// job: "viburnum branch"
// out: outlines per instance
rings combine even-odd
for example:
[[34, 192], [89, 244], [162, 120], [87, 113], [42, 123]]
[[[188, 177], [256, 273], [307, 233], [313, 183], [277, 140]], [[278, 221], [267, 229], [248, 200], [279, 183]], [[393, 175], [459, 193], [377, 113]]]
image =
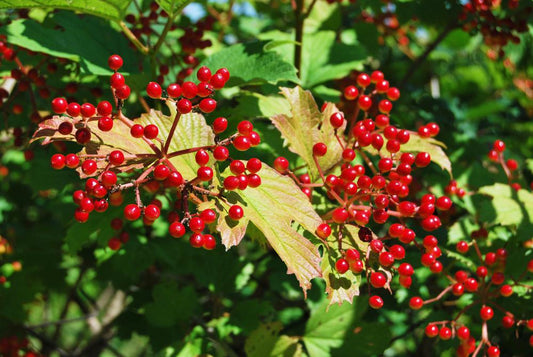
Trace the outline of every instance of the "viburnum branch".
[[166, 155], [168, 152], [169, 147], [174, 135], [174, 133], [176, 129], [180, 119], [181, 115], [178, 111], [175, 117], [174, 117], [172, 125], [170, 129], [164, 145], [163, 152]]
[[425, 300], [424, 300], [423, 304], [426, 305], [434, 302], [439, 300], [453, 288], [453, 285], [450, 285], [444, 289], [435, 297], [431, 299]]
[[124, 21], [121, 21], [118, 23], [122, 31], [125, 35], [137, 48], [141, 53], [145, 55], [149, 53], [149, 48], [147, 47], [143, 44], [141, 42], [130, 29], [129, 29]]

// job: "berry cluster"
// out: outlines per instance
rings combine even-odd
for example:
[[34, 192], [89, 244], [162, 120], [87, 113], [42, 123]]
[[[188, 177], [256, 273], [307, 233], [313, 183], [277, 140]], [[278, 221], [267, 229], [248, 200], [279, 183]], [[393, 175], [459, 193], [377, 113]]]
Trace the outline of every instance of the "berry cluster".
[[4, 356], [9, 357], [13, 356], [34, 357], [43, 357], [43, 355], [34, 351], [33, 350], [28, 339], [23, 337], [22, 339], [17, 336], [16, 335], [0, 338], [0, 356]]
[[[421, 246], [416, 240], [415, 231], [409, 227], [408, 223], [416, 220], [425, 231], [434, 231], [442, 225], [437, 212], [448, 211], [453, 204], [448, 196], [437, 197], [427, 193], [417, 200], [409, 188], [413, 181], [412, 170], [430, 165], [431, 157], [428, 152], [403, 152], [402, 148], [418, 133], [392, 126], [388, 115], [393, 106], [392, 102], [400, 98], [400, 90], [389, 85], [382, 72], [375, 70], [372, 74], [360, 73], [355, 83], [344, 88], [344, 99], [356, 102], [356, 108], [347, 119], [342, 112], [333, 112], [328, 121], [335, 130], [336, 145], [340, 145], [342, 154], [337, 160], [341, 163], [339, 171], [323, 172], [318, 159], [328, 152], [326, 143], [316, 142], [313, 147], [314, 162], [320, 175], [320, 182], [314, 184], [307, 172], [297, 176], [290, 170], [288, 161], [282, 157], [275, 159], [274, 166], [280, 173], [289, 174], [311, 199], [314, 189], [320, 188], [328, 200], [328, 210], [323, 216], [324, 222], [317, 227], [316, 234], [332, 249], [336, 246], [341, 257], [336, 261], [335, 268], [340, 275], [350, 270], [355, 274], [365, 273], [370, 289], [389, 289], [393, 272], [399, 272], [401, 286], [410, 287], [414, 270], [411, 264], [405, 262], [395, 266], [405, 258], [405, 247], [411, 245], [418, 247], [422, 264], [434, 273], [440, 273], [443, 265], [438, 259], [442, 254], [436, 238], [430, 234], [424, 237]], [[367, 248], [363, 251], [360, 246], [344, 250], [343, 239], [349, 226], [358, 228], [358, 238]], [[377, 237], [367, 226], [371, 224], [371, 218], [376, 225], [386, 225], [394, 218], [383, 237]], [[436, 124], [431, 123], [421, 128], [421, 138], [437, 135], [439, 129]], [[376, 310], [384, 305], [381, 296], [372, 295], [368, 303]], [[359, 154], [364, 164], [353, 162]]]
[[212, 45], [211, 40], [207, 39], [204, 39], [204, 32], [211, 30], [215, 22], [215, 18], [210, 16], [209, 16], [195, 23], [196, 28], [190, 27], [185, 28], [185, 32], [179, 39], [179, 40], [183, 54], [182, 60], [184, 67], [178, 74], [177, 81], [180, 82], [190, 75], [197, 66], [199, 62], [197, 58], [194, 55], [198, 49], [202, 50]]
[[[73, 192], [73, 200], [78, 206], [74, 215], [77, 222], [86, 222], [92, 212], [105, 212], [110, 205], [120, 206], [124, 202], [123, 192], [127, 189], [135, 189], [135, 203], [129, 203], [124, 208], [123, 218], [128, 221], [134, 221], [142, 217], [145, 225], [151, 225], [160, 217], [163, 204], [155, 195], [162, 195], [167, 191], [174, 192], [174, 199], [170, 203], [171, 209], [168, 216], [170, 235], [177, 238], [184, 236], [188, 228], [193, 233], [189, 239], [192, 246], [213, 249], [217, 243], [212, 235], [202, 233], [208, 224], [215, 222], [217, 214], [214, 210], [208, 209], [190, 212], [189, 202], [197, 205], [203, 201], [198, 197], [216, 197], [224, 201], [224, 192], [257, 187], [262, 183], [258, 173], [263, 165], [259, 159], [251, 159], [246, 163], [231, 158], [228, 146], [232, 145], [236, 151], [245, 151], [260, 143], [260, 139], [251, 122], [245, 120], [238, 123], [236, 133], [224, 139], [220, 137], [228, 127], [228, 119], [220, 117], [213, 120], [212, 129], [215, 136], [214, 144], [174, 151], [169, 150], [181, 117], [196, 111], [211, 113], [216, 107], [217, 103], [211, 96], [226, 83], [230, 75], [225, 67], [213, 73], [206, 67], [201, 67], [197, 73], [198, 83], [188, 81], [181, 84], [172, 83], [164, 91], [156, 81], [148, 83], [146, 90], [148, 96], [156, 100], [163, 100], [171, 107], [175, 108], [176, 114], [169, 126], [167, 137], [162, 137], [160, 129], [156, 124], [143, 125], [127, 118], [122, 111], [123, 100], [129, 96], [130, 88], [125, 82], [124, 76], [118, 72], [123, 63], [121, 56], [113, 55], [109, 57], [109, 67], [116, 72], [111, 77], [111, 85], [115, 98], [115, 106], [106, 101], [99, 102], [96, 106], [90, 103], [79, 104], [75, 102], [68, 103], [64, 98], [55, 98], [52, 102], [52, 109], [58, 115], [41, 127], [52, 131], [62, 140], [75, 139], [79, 144], [88, 145], [94, 137], [100, 138], [101, 133], [112, 132], [116, 121], [127, 130], [132, 142], [139, 141], [149, 146], [152, 152], [132, 153], [116, 149], [103, 152], [90, 153], [86, 150], [78, 154], [54, 154], [51, 159], [51, 166], [59, 171], [65, 167], [78, 170], [81, 176], [87, 178], [84, 189]], [[172, 159], [184, 155], [193, 155], [198, 168], [194, 178], [186, 180], [172, 162]], [[117, 249], [130, 238], [123, 228], [122, 219], [115, 219], [111, 223], [118, 235], [109, 240], [109, 248]], [[216, 191], [212, 191], [212, 182], [219, 165], [229, 160], [230, 175], [225, 177]], [[243, 217], [244, 210], [236, 204], [228, 208], [227, 217], [237, 221]], [[141, 202], [140, 187], [154, 196], [146, 206]], [[135, 178], [121, 173], [129, 172], [135, 167]], [[104, 143], [112, 147], [113, 143]]]
[[501, 0], [469, 0], [463, 7], [460, 19], [463, 23], [463, 30], [470, 32], [474, 30], [480, 32], [484, 39], [485, 44], [491, 47], [500, 57], [504, 57], [504, 52], [503, 47], [510, 42], [515, 44], [520, 43], [520, 39], [519, 34], [524, 33], [528, 31], [527, 19], [533, 10], [533, 7], [529, 6], [519, 9], [520, 5], [520, 0], [511, 0], [506, 2], [507, 7], [502, 10]]
[[487, 155], [490, 161], [497, 163], [501, 166], [505, 173], [507, 177], [509, 185], [516, 190], [521, 189], [521, 185], [517, 182], [513, 182], [517, 177], [516, 173], [518, 169], [518, 162], [513, 159], [505, 159], [504, 155], [505, 147], [505, 143], [501, 140], [496, 140], [493, 144], [492, 148]]
[[363, 10], [357, 20], [365, 23], [369, 23], [375, 25], [377, 29], [381, 34], [378, 39], [379, 43], [382, 45], [387, 37], [393, 38], [402, 48], [407, 48], [410, 42], [408, 35], [416, 30], [414, 24], [400, 24], [400, 23], [396, 14], [396, 8], [392, 1], [386, 1], [386, 5], [382, 7], [378, 13], [373, 13]]
[[[481, 229], [472, 233], [470, 242], [462, 240], [457, 243], [456, 248], [459, 253], [466, 256], [473, 251], [480, 263], [474, 271], [469, 273], [464, 269], [457, 270], [453, 276], [447, 276], [450, 282], [448, 286], [441, 291], [437, 297], [423, 301], [421, 297], [415, 296], [410, 299], [409, 305], [412, 309], [417, 310], [428, 304], [442, 300], [449, 292], [456, 298], [470, 294], [473, 302], [462, 309], [453, 319], [429, 323], [425, 329], [426, 336], [433, 338], [438, 336], [442, 340], [448, 340], [454, 337], [458, 338], [460, 342], [456, 352], [460, 356], [468, 356], [473, 353], [475, 355], [485, 347], [485, 355], [495, 357], [500, 356], [500, 349], [490, 342], [488, 324], [495, 316], [494, 308], [500, 311], [501, 318], [500, 323], [503, 328], [510, 329], [514, 328], [518, 330], [521, 325], [526, 325], [529, 330], [533, 330], [533, 319], [527, 320], [521, 318], [501, 306], [500, 302], [512, 295], [514, 287], [521, 287], [532, 288], [520, 282], [527, 274], [533, 273], [533, 260], [529, 261], [527, 268], [520, 277], [515, 279], [505, 274], [506, 262], [508, 254], [506, 248], [490, 249], [482, 256], [480, 242], [487, 237], [487, 230]], [[468, 327], [458, 320], [472, 310], [475, 311], [479, 308], [479, 319], [482, 325], [480, 343], [477, 344]], [[530, 345], [533, 346], [533, 336], [530, 336]], [[471, 316], [471, 320], [476, 320], [476, 316]]]

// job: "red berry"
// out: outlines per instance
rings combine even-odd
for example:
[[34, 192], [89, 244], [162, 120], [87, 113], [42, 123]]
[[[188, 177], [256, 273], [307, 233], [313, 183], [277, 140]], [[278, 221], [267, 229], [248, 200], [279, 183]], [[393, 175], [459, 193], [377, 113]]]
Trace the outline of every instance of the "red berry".
[[344, 115], [340, 112], [334, 112], [330, 117], [330, 121], [331, 125], [335, 128], [340, 128], [344, 123]]
[[240, 220], [243, 216], [244, 212], [241, 206], [237, 205], [233, 205], [229, 208], [228, 213], [229, 217], [234, 220]]
[[146, 138], [150, 139], [154, 139], [158, 136], [159, 132], [159, 130], [157, 126], [153, 124], [150, 124], [145, 127], [144, 126], [143, 134]]
[[80, 128], [76, 130], [75, 136], [76, 140], [78, 143], [83, 145], [88, 143], [91, 139], [91, 131], [87, 128]]
[[322, 143], [315, 143], [313, 147], [313, 155], [318, 156], [316, 157], [321, 157], [327, 154], [327, 148], [326, 144]]
[[358, 85], [362, 87], [367, 87], [371, 82], [371, 78], [368, 74], [364, 73], [360, 73], [357, 77], [357, 79], [356, 80]]
[[197, 72], [197, 77], [200, 82], [208, 82], [211, 78], [212, 75], [210, 70], [208, 67], [204, 66], [203, 66], [199, 68]]
[[323, 239], [325, 239], [330, 236], [330, 235], [332, 231], [330, 226], [326, 223], [322, 223], [317, 227], [316, 232], [317, 236], [318, 236]]
[[332, 213], [332, 219], [337, 223], [343, 223], [348, 219], [349, 215], [347, 210], [341, 207], [340, 208], [336, 208]]
[[409, 304], [410, 308], [414, 310], [418, 310], [422, 308], [424, 302], [422, 298], [417, 296], [410, 298]]
[[180, 238], [181, 237], [185, 234], [186, 230], [184, 225], [181, 223], [177, 221], [175, 221], [171, 223], [169, 227], [169, 233], [172, 237], [176, 238]]
[[58, 128], [58, 132], [63, 135], [70, 135], [73, 129], [73, 125], [72, 123], [68, 121], [65, 121], [61, 123]]
[[459, 241], [456, 246], [456, 250], [460, 253], [464, 254], [464, 253], [468, 252], [469, 248], [469, 246], [467, 242], [465, 241]]
[[146, 206], [144, 210], [144, 217], [149, 220], [152, 221], [156, 220], [160, 215], [160, 208], [154, 204], [150, 204]]
[[200, 167], [197, 171], [197, 175], [200, 180], [205, 182], [209, 181], [213, 178], [213, 174], [214, 174], [213, 170], [211, 167], [207, 167], [203, 166], [205, 167]]
[[439, 333], [439, 330], [437, 326], [433, 324], [428, 324], [425, 329], [425, 333], [427, 337], [432, 338], [436, 337]]
[[98, 167], [96, 161], [92, 160], [93, 159], [88, 159], [83, 162], [82, 167], [81, 167], [83, 172], [87, 175], [91, 175], [96, 172], [96, 171]]
[[398, 268], [398, 273], [405, 276], [410, 276], [414, 274], [414, 270], [412, 266], [408, 263], [402, 263]]
[[135, 138], [139, 138], [143, 137], [144, 133], [144, 128], [142, 125], [138, 124], [134, 124], [130, 129], [130, 135]]
[[344, 97], [348, 100], [354, 100], [359, 95], [359, 91], [358, 90], [355, 86], [352, 85], [347, 87], [344, 90]]
[[220, 117], [215, 119], [212, 126], [213, 126], [213, 130], [215, 134], [219, 134], [223, 132], [227, 129], [228, 123], [227, 119], [223, 117]]
[[141, 215], [141, 211], [140, 207], [135, 204], [128, 204], [124, 209], [124, 216], [126, 220], [132, 221], [137, 220], [140, 216]]
[[216, 242], [215, 237], [209, 234], [205, 234], [204, 236], [203, 234], [203, 248], [207, 250], [211, 250], [215, 249], [216, 245]]
[[196, 233], [194, 234], [192, 234], [189, 239], [189, 242], [193, 248], [199, 248], [203, 246], [204, 242], [204, 237], [202, 234]]
[[365, 95], [361, 95], [358, 100], [358, 105], [363, 111], [367, 111], [372, 105], [372, 100], [369, 96]]
[[500, 140], [496, 140], [493, 145], [493, 150], [494, 150], [500, 153], [504, 151], [505, 149], [505, 144], [504, 142]]
[[209, 113], [213, 112], [216, 108], [217, 103], [214, 99], [210, 98], [205, 98], [200, 101], [199, 106], [200, 110], [205, 113]]
[[123, 85], [115, 89], [115, 94], [118, 99], [120, 99], [124, 100], [128, 98], [131, 92], [131, 90], [129, 86], [127, 85]]
[[489, 320], [493, 318], [494, 314], [494, 312], [492, 308], [488, 306], [483, 306], [480, 311], [480, 316], [484, 321]]
[[205, 227], [205, 223], [202, 218], [198, 217], [192, 217], [189, 222], [189, 226], [190, 230], [196, 233], [200, 233], [203, 231]]
[[102, 101], [98, 103], [97, 107], [97, 111], [99, 115], [104, 116], [108, 116], [112, 114], [112, 109], [113, 111], [112, 105], [110, 102], [106, 101]]
[[195, 98], [198, 93], [198, 89], [195, 83], [188, 81], [186, 82], [184, 82], [181, 87], [183, 96], [189, 99]]
[[431, 161], [431, 157], [429, 153], [425, 152], [421, 152], [416, 155], [415, 162], [416, 166], [420, 167], [424, 167], [428, 165]]
[[349, 264], [347, 260], [342, 258], [336, 261], [335, 267], [338, 273], [343, 274], [347, 271], [349, 270]]
[[52, 100], [52, 109], [55, 113], [60, 114], [65, 113], [67, 109], [68, 105], [67, 101], [63, 98], [54, 98], [56, 99]]
[[460, 340], [465, 341], [469, 339], [470, 337], [470, 331], [466, 326], [462, 326], [457, 329], [457, 336]]
[[108, 65], [110, 68], [111, 69], [115, 71], [121, 68], [123, 64], [123, 62], [122, 58], [118, 55], [114, 54], [115, 55], [111, 55], [108, 59]]
[[371, 285], [375, 288], [380, 288], [384, 287], [387, 282], [387, 279], [383, 273], [379, 272], [374, 272], [372, 273], [371, 273], [369, 281]]
[[119, 150], [114, 150], [109, 154], [109, 158], [108, 159], [110, 164], [113, 165], [117, 166], [122, 164], [124, 161], [124, 154]]
[[113, 126], [113, 119], [109, 118], [111, 117], [104, 116], [104, 117], [99, 118], [98, 123], [98, 128], [102, 131], [106, 132], [111, 130]]
[[277, 158], [276, 158], [273, 165], [274, 167], [278, 172], [283, 173], [287, 172], [289, 165], [289, 163], [287, 159], [283, 157], [279, 157]]
[[168, 86], [166, 91], [170, 98], [177, 98], [181, 96], [182, 90], [180, 85], [175, 83], [173, 83]]
[[369, 305], [374, 309], [378, 309], [382, 308], [384, 304], [383, 300], [380, 296], [374, 295], [369, 298]]
[[115, 89], [115, 90], [125, 85], [125, 79], [123, 75], [119, 73], [115, 73], [111, 76], [110, 81], [111, 86]]
[[452, 334], [452, 330], [448, 327], [442, 327], [439, 332], [439, 335], [440, 339], [444, 340], [448, 340], [451, 338]]
[[53, 169], [59, 170], [65, 167], [65, 156], [61, 154], [54, 154], [51, 158], [51, 165]]
[[206, 150], [200, 149], [202, 150], [197, 151], [195, 155], [195, 160], [197, 164], [201, 166], [205, 166], [209, 161], [210, 158], [208, 153]]
[[75, 154], [67, 154], [67, 155], [65, 158], [65, 165], [69, 168], [73, 169], [78, 167], [80, 161], [79, 157]]
[[496, 346], [491, 346], [487, 348], [487, 356], [490, 357], [499, 357], [500, 355], [500, 351], [498, 347]]
[[158, 83], [154, 82], [150, 82], [147, 84], [146, 91], [148, 95], [148, 96], [154, 99], [158, 99], [161, 98], [162, 93], [162, 89], [160, 85]]

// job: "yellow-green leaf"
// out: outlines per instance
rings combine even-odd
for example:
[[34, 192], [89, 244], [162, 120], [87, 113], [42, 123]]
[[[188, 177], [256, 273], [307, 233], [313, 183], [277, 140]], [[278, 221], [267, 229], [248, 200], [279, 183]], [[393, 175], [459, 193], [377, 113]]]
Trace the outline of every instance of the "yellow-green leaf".
[[[317, 226], [321, 223], [321, 219], [314, 210], [307, 197], [289, 177], [283, 176], [265, 164], [259, 173], [263, 184], [256, 188], [248, 188], [229, 196], [230, 203], [219, 199], [219, 203], [226, 211], [232, 203], [243, 207], [245, 217], [257, 227], [264, 235], [272, 247], [287, 266], [288, 272], [295, 274], [304, 292], [311, 287], [311, 279], [321, 276], [320, 262], [321, 258], [316, 246], [296, 230], [292, 223], [300, 224], [305, 230], [314, 232]], [[233, 245], [236, 241], [226, 240], [226, 247]], [[227, 214], [222, 213], [223, 220]], [[219, 226], [221, 222], [219, 217]]]
[[[318, 170], [314, 162], [313, 155], [313, 144], [321, 142], [328, 146], [327, 154], [318, 160], [323, 171], [326, 172], [337, 164], [342, 158], [342, 149], [339, 143], [335, 137], [335, 130], [331, 125], [329, 119], [330, 115], [338, 110], [333, 104], [329, 103], [323, 112], [320, 111], [311, 93], [302, 89], [300, 86], [293, 88], [281, 88], [281, 92], [287, 99], [291, 107], [291, 112], [289, 115], [281, 114], [275, 115], [270, 118], [287, 143], [290, 150], [302, 157], [309, 167], [309, 172], [313, 180], [318, 179]], [[343, 133], [344, 126], [338, 129], [339, 133]]]
[[[185, 115], [181, 115], [169, 147], [169, 153], [192, 148], [214, 145], [214, 134], [211, 128], [206, 122], [204, 117], [200, 113], [191, 113]], [[148, 113], [143, 114], [136, 122], [142, 125], [154, 124], [159, 127], [159, 138], [167, 138], [173, 121], [177, 112], [175, 104], [171, 101], [167, 101], [167, 105], [170, 110], [170, 115], [168, 116], [158, 111], [152, 110]], [[195, 160], [195, 152], [170, 158], [172, 163], [185, 179], [189, 180], [196, 177], [196, 172], [199, 166]]]

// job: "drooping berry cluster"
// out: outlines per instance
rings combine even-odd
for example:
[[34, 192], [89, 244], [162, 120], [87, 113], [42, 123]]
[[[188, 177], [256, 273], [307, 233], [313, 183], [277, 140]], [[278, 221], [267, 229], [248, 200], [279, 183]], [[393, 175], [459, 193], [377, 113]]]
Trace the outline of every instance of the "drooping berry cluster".
[[[519, 330], [521, 325], [526, 325], [529, 330], [533, 330], [533, 319], [528, 320], [523, 316], [519, 316], [501, 306], [501, 302], [513, 294], [516, 287], [532, 289], [520, 281], [533, 272], [533, 260], [530, 260], [520, 277], [514, 278], [505, 273], [508, 252], [505, 248], [489, 249], [482, 255], [482, 243], [489, 233], [484, 229], [479, 230], [472, 232], [470, 241], [462, 240], [456, 244], [456, 248], [459, 253], [466, 256], [472, 255], [480, 262], [475, 271], [469, 272], [465, 269], [458, 269], [453, 276], [448, 276], [450, 283], [435, 298], [424, 300], [418, 296], [411, 297], [409, 304], [411, 308], [417, 310], [428, 304], [442, 300], [451, 293], [455, 299], [465, 295], [471, 295], [472, 302], [455, 315], [453, 319], [429, 323], [425, 328], [425, 334], [431, 338], [438, 337], [442, 340], [448, 340], [457, 336], [460, 342], [457, 348], [457, 356], [463, 356], [476, 355], [484, 349], [486, 356], [500, 356], [500, 349], [492, 343], [489, 334], [489, 324], [495, 327], [498, 323], [492, 321], [495, 316], [501, 317], [500, 324], [503, 328]], [[481, 338], [478, 344], [465, 323], [460, 321], [472, 311], [475, 313], [468, 320], [470, 325], [477, 320], [481, 322]], [[533, 348], [533, 335], [529, 341]]]
[[[338, 172], [323, 172], [318, 159], [327, 154], [328, 148], [325, 143], [315, 143], [312, 149], [316, 167], [320, 175], [320, 182], [314, 184], [307, 173], [297, 176], [290, 170], [288, 161], [282, 157], [275, 159], [274, 166], [280, 173], [291, 175], [311, 200], [314, 190], [325, 193], [328, 204], [323, 223], [317, 227], [316, 234], [330, 246], [337, 246], [341, 257], [336, 261], [335, 268], [340, 275], [350, 270], [355, 274], [365, 273], [370, 289], [389, 289], [393, 273], [398, 271], [400, 284], [409, 288], [414, 268], [407, 262], [394, 266], [405, 258], [405, 246], [415, 245], [419, 249], [421, 264], [435, 273], [442, 272], [442, 265], [438, 259], [441, 255], [437, 239], [431, 235], [425, 236], [421, 246], [416, 240], [415, 231], [408, 226], [415, 220], [425, 231], [432, 231], [442, 226], [437, 211], [448, 211], [452, 205], [451, 199], [446, 196], [437, 197], [428, 193], [417, 200], [410, 196], [410, 186], [413, 180], [412, 171], [430, 165], [431, 157], [428, 152], [403, 152], [402, 147], [417, 133], [391, 125], [388, 115], [393, 106], [392, 102], [400, 98], [400, 90], [389, 85], [382, 72], [375, 70], [372, 74], [360, 73], [355, 83], [346, 87], [343, 93], [345, 99], [356, 103], [356, 109], [346, 117], [342, 112], [333, 112], [328, 121], [335, 130], [336, 141], [333, 145], [341, 145], [342, 153], [338, 160], [341, 164]], [[358, 228], [358, 240], [368, 244], [368, 249], [362, 251], [358, 248], [343, 249], [343, 238], [349, 225]], [[378, 237], [367, 227], [372, 219], [377, 225], [384, 225], [393, 220], [384, 236]], [[421, 129], [423, 138], [436, 135], [440, 129], [432, 122]], [[378, 295], [372, 295], [368, 303], [374, 308], [381, 308], [384, 300]], [[359, 155], [364, 164], [352, 163]]]
[[525, 6], [521, 8], [520, 0], [510, 0], [503, 3], [498, 0], [469, 0], [463, 7], [460, 19], [463, 23], [463, 30], [468, 31], [478, 31], [482, 34], [485, 44], [491, 47], [497, 53], [499, 57], [504, 57], [504, 52], [503, 47], [509, 43], [520, 43], [520, 39], [519, 34], [524, 33], [528, 31], [527, 19], [533, 11], [533, 7], [529, 6]]
[[[197, 197], [215, 197], [225, 201], [224, 192], [257, 187], [261, 184], [260, 171], [263, 163], [257, 159], [251, 159], [246, 163], [231, 158], [228, 146], [232, 145], [237, 151], [245, 151], [261, 142], [250, 121], [241, 121], [237, 126], [237, 133], [223, 139], [219, 136], [227, 130], [228, 122], [223, 116], [213, 120], [212, 129], [216, 136], [215, 144], [175, 151], [170, 150], [175, 131], [182, 116], [198, 110], [210, 114], [216, 107], [216, 101], [211, 97], [216, 89], [222, 88], [228, 80], [230, 75], [226, 68], [219, 69], [213, 75], [208, 67], [201, 67], [197, 72], [198, 84], [191, 81], [180, 84], [170, 84], [165, 92], [157, 82], [148, 83], [146, 90], [148, 96], [157, 100], [165, 100], [168, 105], [174, 105], [177, 112], [166, 137], [161, 137], [159, 127], [154, 124], [141, 125], [125, 117], [121, 108], [130, 91], [123, 77], [118, 71], [123, 64], [121, 56], [113, 55], [109, 57], [109, 67], [116, 72], [111, 76], [111, 84], [116, 102], [115, 106], [105, 100], [95, 105], [88, 103], [80, 104], [73, 102], [69, 103], [63, 98], [55, 98], [52, 102], [52, 110], [59, 115], [53, 118], [51, 124], [45, 123], [44, 127], [52, 126], [54, 131], [66, 138], [74, 138], [80, 145], [90, 144], [94, 133], [98, 137], [99, 133], [112, 131], [116, 120], [127, 126], [132, 141], [140, 140], [147, 144], [153, 152], [135, 154], [116, 150], [100, 154], [54, 154], [51, 159], [51, 166], [58, 170], [66, 167], [77, 170], [87, 178], [84, 189], [73, 192], [73, 200], [78, 206], [74, 215], [79, 222], [86, 222], [92, 212], [105, 212], [110, 205], [121, 206], [124, 200], [122, 191], [132, 188], [135, 192], [135, 203], [129, 203], [124, 208], [124, 220], [134, 221], [142, 217], [145, 225], [152, 225], [160, 216], [163, 205], [160, 199], [153, 197], [150, 204], [144, 205], [141, 200], [140, 187], [154, 196], [168, 191], [175, 192], [168, 217], [170, 235], [176, 238], [184, 236], [187, 231], [186, 226], [192, 234], [189, 239], [192, 246], [213, 249], [217, 243], [211, 234], [202, 234], [208, 224], [215, 222], [217, 214], [214, 210], [208, 209], [190, 212], [190, 202], [197, 205], [203, 201]], [[172, 158], [183, 155], [193, 155], [198, 168], [195, 179], [186, 180], [172, 162]], [[117, 249], [130, 238], [124, 230], [122, 220], [114, 219], [111, 226], [118, 234], [109, 241], [109, 248]], [[212, 191], [211, 184], [218, 164], [228, 161], [232, 175], [226, 176], [217, 191]], [[243, 217], [244, 211], [238, 204], [229, 206], [227, 214], [234, 221]], [[142, 162], [141, 168], [135, 172], [135, 178], [117, 175]], [[88, 124], [96, 122], [97, 126]], [[103, 143], [112, 146], [114, 143]]]
[[505, 147], [506, 149], [505, 143], [501, 140], [496, 140], [493, 144], [492, 148], [487, 155], [490, 161], [497, 163], [501, 166], [507, 176], [508, 182], [510, 186], [517, 190], [521, 189], [520, 183], [512, 181], [517, 179], [518, 162], [513, 159], [505, 159], [504, 155]]
[[13, 356], [36, 357], [40, 357], [45, 356], [34, 351], [27, 338], [21, 338], [14, 335], [6, 337], [0, 338], [0, 356]]

